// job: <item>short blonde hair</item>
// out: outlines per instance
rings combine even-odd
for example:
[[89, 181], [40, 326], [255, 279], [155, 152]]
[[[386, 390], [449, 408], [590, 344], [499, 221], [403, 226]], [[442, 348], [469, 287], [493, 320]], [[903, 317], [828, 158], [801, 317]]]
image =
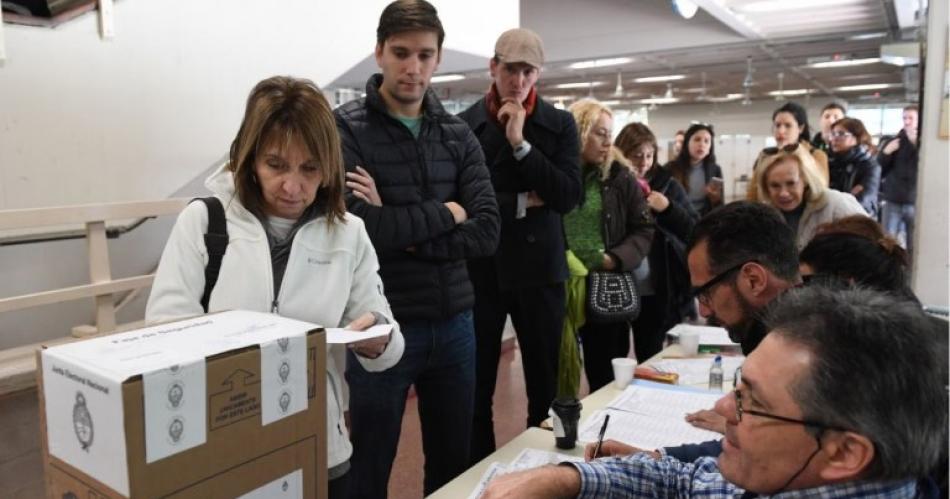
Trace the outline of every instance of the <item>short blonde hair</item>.
[[[590, 133], [594, 125], [601, 115], [605, 114], [613, 119], [613, 113], [609, 108], [598, 101], [590, 98], [586, 98], [573, 103], [568, 109], [574, 117], [577, 126], [581, 150], [583, 150]], [[603, 164], [597, 165], [601, 173], [601, 180], [607, 180], [611, 164], [616, 161], [622, 164], [626, 167], [632, 169], [632, 164], [626, 159], [621, 151], [617, 147], [612, 145], [607, 158]]]
[[813, 156], [808, 152], [807, 147], [799, 145], [793, 152], [782, 151], [767, 159], [757, 174], [758, 193], [757, 193], [758, 201], [768, 204], [773, 204], [768, 192], [767, 179], [772, 169], [783, 161], [789, 160], [793, 161], [798, 165], [800, 178], [805, 184], [805, 197], [807, 201], [812, 202], [820, 200], [824, 195], [826, 188]]

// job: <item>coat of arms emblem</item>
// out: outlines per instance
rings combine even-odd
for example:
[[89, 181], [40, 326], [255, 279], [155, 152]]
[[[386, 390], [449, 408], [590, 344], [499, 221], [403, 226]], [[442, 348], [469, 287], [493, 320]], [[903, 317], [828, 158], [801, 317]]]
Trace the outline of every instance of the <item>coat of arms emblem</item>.
[[94, 436], [94, 429], [91, 414], [86, 405], [86, 400], [82, 392], [76, 392], [76, 401], [73, 408], [73, 423], [74, 431], [83, 450], [88, 452], [88, 448], [92, 445]]

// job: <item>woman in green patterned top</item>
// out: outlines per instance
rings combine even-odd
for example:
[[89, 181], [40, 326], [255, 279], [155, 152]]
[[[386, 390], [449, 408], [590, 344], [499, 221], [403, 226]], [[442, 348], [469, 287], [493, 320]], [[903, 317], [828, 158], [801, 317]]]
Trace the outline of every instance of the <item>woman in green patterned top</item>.
[[[575, 118], [580, 138], [583, 187], [581, 202], [576, 209], [565, 216], [564, 221], [568, 246], [573, 253], [588, 270], [633, 271], [648, 254], [653, 236], [653, 223], [644, 193], [622, 154], [612, 146], [613, 115], [609, 108], [594, 100], [584, 99], [573, 104], [569, 109]], [[585, 361], [584, 366], [591, 392], [613, 380], [611, 358], [626, 357], [630, 349], [629, 324], [624, 321], [616, 323], [585, 323], [580, 330]]]

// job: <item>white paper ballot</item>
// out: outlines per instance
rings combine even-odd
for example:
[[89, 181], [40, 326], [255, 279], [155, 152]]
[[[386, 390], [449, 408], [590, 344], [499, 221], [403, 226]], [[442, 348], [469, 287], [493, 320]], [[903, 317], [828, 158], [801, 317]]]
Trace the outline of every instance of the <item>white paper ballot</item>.
[[479, 499], [482, 495], [490, 482], [495, 478], [506, 473], [507, 471], [507, 466], [499, 462], [493, 462], [482, 476], [479, 482], [467, 499]]
[[583, 457], [572, 456], [560, 453], [530, 448], [526, 448], [509, 464], [507, 468], [509, 472], [534, 468], [551, 464], [558, 464], [564, 462], [584, 462]]
[[684, 324], [678, 324], [666, 333], [677, 338], [682, 331], [695, 331], [699, 333], [699, 344], [710, 346], [726, 346], [737, 345], [729, 337], [727, 332], [724, 328], [718, 327], [703, 326]]
[[326, 328], [326, 344], [347, 344], [383, 336], [388, 335], [393, 328], [392, 324], [384, 324], [371, 327], [363, 331], [356, 331], [339, 328]]
[[206, 421], [206, 359], [202, 357], [166, 368], [143, 374], [145, 418], [146, 463], [150, 463], [206, 443], [207, 434]]

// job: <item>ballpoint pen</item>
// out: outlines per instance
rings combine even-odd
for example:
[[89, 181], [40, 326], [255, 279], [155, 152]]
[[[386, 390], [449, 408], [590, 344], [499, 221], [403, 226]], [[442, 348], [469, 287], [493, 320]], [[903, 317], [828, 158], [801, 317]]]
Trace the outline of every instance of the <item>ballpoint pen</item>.
[[606, 414], [601, 428], [599, 434], [598, 441], [596, 445], [593, 453], [592, 458], [597, 458], [603, 443], [604, 438], [610, 417], [610, 415]]

